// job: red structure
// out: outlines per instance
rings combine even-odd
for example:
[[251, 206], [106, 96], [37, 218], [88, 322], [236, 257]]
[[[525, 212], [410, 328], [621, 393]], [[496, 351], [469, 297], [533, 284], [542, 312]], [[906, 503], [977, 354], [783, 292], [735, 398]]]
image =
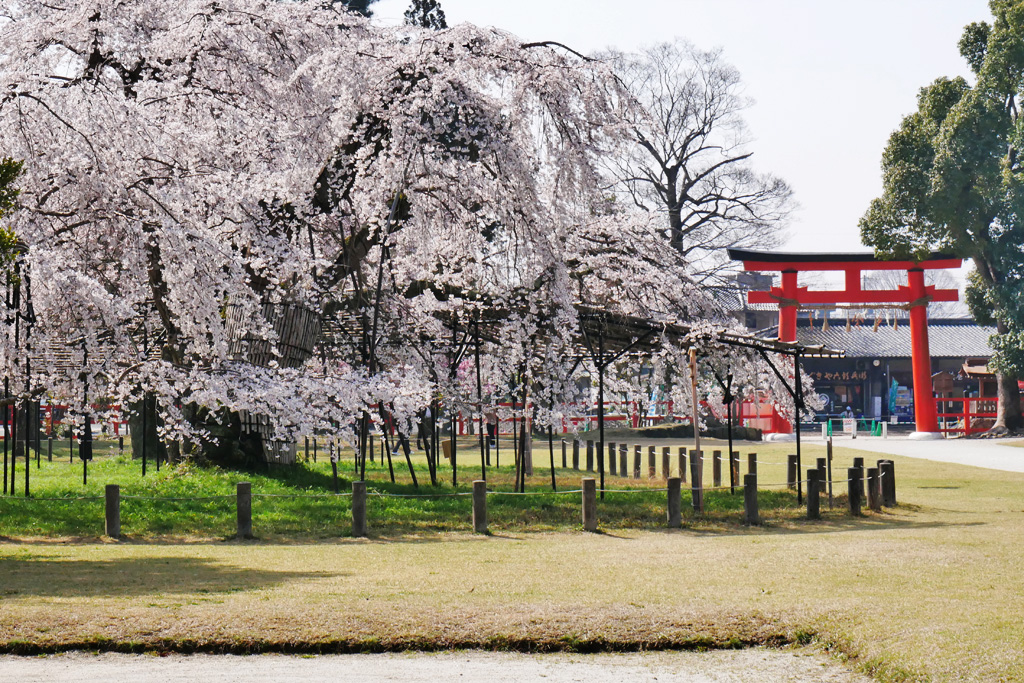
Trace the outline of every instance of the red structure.
[[[772, 287], [770, 291], [748, 292], [748, 303], [775, 303], [779, 305], [779, 341], [796, 342], [797, 311], [802, 307], [826, 307], [830, 305], [900, 305], [909, 307], [912, 348], [912, 367], [916, 430], [920, 436], [939, 434], [937, 414], [931, 386], [931, 362], [928, 340], [927, 304], [932, 301], [958, 301], [958, 291], [924, 285], [924, 270], [959, 268], [963, 259], [935, 253], [923, 261], [880, 261], [871, 254], [847, 253], [780, 253], [730, 249], [729, 257], [742, 262], [746, 271], [780, 272], [782, 287]], [[907, 285], [893, 290], [866, 290], [862, 288], [862, 272], [884, 270], [907, 271]], [[798, 285], [799, 272], [843, 271], [845, 275], [845, 288], [841, 290], [812, 290]]]

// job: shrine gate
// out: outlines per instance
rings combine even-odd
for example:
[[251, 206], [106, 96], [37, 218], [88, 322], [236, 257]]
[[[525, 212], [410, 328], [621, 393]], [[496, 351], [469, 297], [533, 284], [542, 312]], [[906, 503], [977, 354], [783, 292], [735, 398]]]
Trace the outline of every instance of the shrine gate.
[[[800, 308], [869, 307], [899, 307], [909, 310], [912, 351], [912, 369], [916, 431], [910, 437], [921, 439], [940, 438], [936, 406], [933, 398], [928, 333], [927, 304], [932, 301], [949, 302], [958, 300], [958, 290], [942, 289], [925, 285], [924, 270], [961, 268], [963, 259], [935, 253], [923, 261], [882, 261], [867, 253], [786, 253], [728, 249], [730, 259], [743, 262], [745, 271], [780, 272], [782, 285], [766, 291], [752, 291], [748, 293], [748, 302], [752, 304], [779, 304], [779, 341], [793, 342], [797, 340], [797, 313]], [[798, 285], [799, 272], [843, 271], [845, 275], [845, 288], [840, 290], [812, 290]], [[888, 290], [862, 289], [862, 271], [907, 271], [907, 285]]]

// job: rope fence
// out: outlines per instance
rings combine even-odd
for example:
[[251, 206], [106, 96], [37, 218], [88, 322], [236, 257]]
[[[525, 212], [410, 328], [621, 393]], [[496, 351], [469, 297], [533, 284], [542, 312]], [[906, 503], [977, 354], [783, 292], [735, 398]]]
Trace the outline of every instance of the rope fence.
[[[65, 502], [105, 502], [105, 534], [113, 539], [121, 536], [120, 517], [121, 501], [176, 502], [202, 502], [235, 500], [237, 519], [237, 539], [252, 538], [252, 499], [350, 499], [353, 537], [368, 536], [366, 504], [368, 496], [378, 499], [472, 499], [473, 529], [478, 532], [487, 532], [487, 498], [581, 495], [581, 517], [584, 530], [597, 531], [597, 494], [654, 495], [665, 494], [669, 527], [681, 527], [682, 492], [685, 487], [691, 489], [690, 503], [696, 516], [705, 513], [704, 497], [707, 493], [739, 490], [744, 500], [744, 523], [752, 525], [761, 523], [756, 495], [759, 489], [796, 489], [798, 504], [807, 506], [807, 519], [820, 519], [820, 496], [827, 495], [830, 508], [833, 501], [833, 488], [846, 484], [849, 514], [859, 516], [863, 502], [873, 511], [896, 505], [894, 464], [892, 460], [879, 459], [876, 467], [866, 467], [862, 457], [855, 457], [846, 478], [832, 476], [831, 447], [828, 458], [817, 458], [815, 467], [797, 462], [795, 454], [788, 456], [787, 462], [758, 460], [753, 452], [747, 455], [747, 475], [740, 476], [740, 454], [734, 451], [726, 456], [730, 484], [722, 484], [722, 451], [713, 451], [709, 457], [706, 451], [677, 447], [678, 468], [671, 467], [674, 459], [669, 447], [661, 447], [660, 459], [656, 447], [647, 446], [647, 481], [657, 480], [658, 460], [665, 486], [648, 486], [624, 489], [599, 486], [595, 477], [584, 475], [581, 488], [544, 491], [509, 491], [487, 490], [487, 481], [474, 481], [471, 491], [420, 493], [401, 493], [369, 489], [365, 481], [353, 481], [351, 492], [313, 493], [254, 493], [249, 482], [237, 483], [235, 494], [200, 496], [150, 496], [131, 494], [122, 495], [118, 485], [106, 485], [105, 496], [39, 497], [4, 496], [0, 501]], [[618, 470], [620, 478], [639, 480], [644, 462], [644, 446], [608, 443], [608, 451], [613, 477]], [[758, 483], [758, 465], [787, 467], [787, 482]], [[587, 447], [587, 472], [592, 472], [595, 464], [602, 468], [603, 451]], [[713, 468], [713, 486], [704, 485], [704, 476], [709, 460]], [[573, 448], [573, 469], [579, 470], [580, 443], [576, 441]], [[695, 487], [686, 481], [687, 468], [698, 483]], [[627, 467], [631, 452], [632, 468]], [[567, 452], [563, 446], [563, 463]]]

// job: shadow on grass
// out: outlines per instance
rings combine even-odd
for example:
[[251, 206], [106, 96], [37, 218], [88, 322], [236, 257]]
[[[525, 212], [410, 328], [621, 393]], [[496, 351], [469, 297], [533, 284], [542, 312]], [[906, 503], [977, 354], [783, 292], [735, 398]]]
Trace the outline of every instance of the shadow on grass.
[[19, 553], [15, 555], [0, 558], [0, 576], [4, 577], [0, 591], [0, 606], [5, 598], [31, 597], [86, 597], [153, 596], [172, 597], [177, 594], [224, 594], [269, 588], [297, 579], [339, 575], [320, 571], [277, 571], [229, 566], [201, 558], [180, 557], [139, 558], [135, 557], [89, 560], [42, 556], [30, 553]]

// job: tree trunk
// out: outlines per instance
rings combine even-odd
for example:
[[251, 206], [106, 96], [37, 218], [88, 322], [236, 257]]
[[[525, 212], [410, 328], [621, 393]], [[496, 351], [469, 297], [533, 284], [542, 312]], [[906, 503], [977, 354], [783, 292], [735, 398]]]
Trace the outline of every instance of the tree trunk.
[[[997, 392], [998, 402], [996, 422], [988, 433], [995, 436], [1003, 435], [1020, 429], [1022, 425], [1021, 408], [1021, 399], [1017, 378], [999, 372], [996, 377], [997, 381]], [[997, 332], [1004, 335], [1008, 330], [1007, 326], [1001, 321], [996, 321]]]

